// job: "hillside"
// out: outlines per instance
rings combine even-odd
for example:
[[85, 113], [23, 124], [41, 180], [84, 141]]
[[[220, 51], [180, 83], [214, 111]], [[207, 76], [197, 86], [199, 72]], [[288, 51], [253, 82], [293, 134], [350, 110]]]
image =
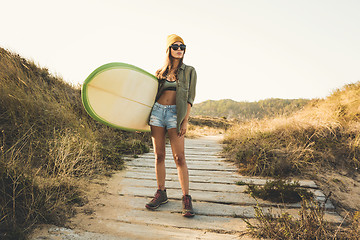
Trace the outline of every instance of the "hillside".
[[353, 84], [349, 84], [338, 90], [325, 99], [312, 101], [301, 110], [287, 117], [282, 116], [264, 120], [255, 120], [236, 125], [227, 132], [224, 142], [226, 143], [224, 154], [237, 164], [242, 174], [278, 177], [286, 177], [307, 176], [317, 181], [319, 185], [329, 193], [332, 193], [331, 198], [337, 205], [340, 210], [354, 212], [360, 210], [360, 201], [358, 197], [360, 191], [360, 82]]
[[262, 119], [266, 117], [273, 117], [281, 115], [288, 115], [294, 112], [299, 110], [310, 101], [306, 99], [279, 99], [273, 98], [271, 99], [262, 100], [255, 102], [237, 102], [233, 100], [228, 99], [213, 101], [215, 100], [210, 100], [199, 103], [194, 105], [192, 109], [192, 116], [201, 116], [222, 117], [229, 118], [227, 119], [235, 118], [241, 121], [246, 120], [257, 118], [258, 119]]
[[22, 239], [34, 224], [43, 222], [61, 224], [67, 216], [71, 215], [71, 205], [76, 204], [82, 204], [86, 200], [81, 192], [81, 186], [87, 179], [99, 173], [104, 174], [110, 169], [121, 169], [123, 165], [122, 155], [127, 154], [137, 154], [149, 151], [150, 135], [143, 133], [131, 133], [113, 129], [98, 123], [87, 115], [81, 103], [80, 90], [64, 82], [61, 78], [53, 76], [45, 68], [41, 68], [16, 54], [0, 48], [0, 207], [0, 239]]

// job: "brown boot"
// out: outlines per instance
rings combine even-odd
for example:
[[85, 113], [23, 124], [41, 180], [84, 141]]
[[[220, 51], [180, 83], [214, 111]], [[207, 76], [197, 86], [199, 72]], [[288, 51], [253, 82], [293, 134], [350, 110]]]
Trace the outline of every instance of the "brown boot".
[[195, 215], [194, 211], [193, 210], [192, 203], [192, 199], [190, 195], [184, 195], [182, 198], [182, 215], [185, 217], [194, 217]]
[[154, 198], [148, 203], [144, 206], [148, 209], [153, 210], [157, 208], [161, 205], [167, 203], [168, 201], [166, 190], [167, 189], [163, 190], [158, 189], [156, 193], [155, 194]]

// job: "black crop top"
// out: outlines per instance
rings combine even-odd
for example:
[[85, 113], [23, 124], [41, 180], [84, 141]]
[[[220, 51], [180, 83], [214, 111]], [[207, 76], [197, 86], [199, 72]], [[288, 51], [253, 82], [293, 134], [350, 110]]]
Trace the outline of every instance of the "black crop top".
[[164, 91], [167, 90], [176, 91], [176, 87], [177, 87], [176, 81], [173, 81], [165, 80], [164, 85], [163, 91], [164, 89]]

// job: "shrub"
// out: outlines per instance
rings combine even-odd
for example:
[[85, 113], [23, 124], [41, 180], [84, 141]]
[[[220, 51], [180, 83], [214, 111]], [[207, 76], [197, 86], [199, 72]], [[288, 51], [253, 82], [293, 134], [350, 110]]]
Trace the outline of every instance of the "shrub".
[[85, 202], [81, 189], [82, 182], [98, 174], [114, 168], [119, 169], [123, 167], [122, 155], [127, 154], [137, 154], [149, 151], [150, 133], [131, 133], [110, 128], [97, 122], [88, 116], [82, 105], [80, 89], [64, 82], [61, 78], [53, 76], [45, 68], [41, 68], [15, 54], [0, 48], [0, 196], [0, 239], [22, 239], [34, 224], [44, 222], [61, 225], [66, 218], [72, 214], [71, 205]]
[[309, 201], [304, 199], [302, 202], [301, 208], [299, 211], [299, 218], [295, 218], [286, 212], [276, 215], [269, 213], [265, 213], [260, 206], [253, 207], [255, 208], [256, 223], [252, 223], [248, 220], [244, 219], [247, 224], [249, 234], [257, 238], [275, 239], [282, 240], [294, 240], [323, 239], [325, 240], [330, 239], [360, 239], [360, 231], [359, 212], [355, 213], [347, 223], [348, 226], [344, 228], [342, 223], [337, 226], [334, 224], [327, 222], [324, 218], [324, 207], [312, 200]]
[[283, 203], [292, 203], [299, 202], [303, 199], [313, 199], [313, 193], [303, 188], [301, 188], [298, 182], [287, 181], [279, 179], [280, 180], [269, 181], [268, 180], [264, 186], [259, 186], [248, 184], [248, 188], [245, 192], [249, 193], [255, 197], [274, 202]]

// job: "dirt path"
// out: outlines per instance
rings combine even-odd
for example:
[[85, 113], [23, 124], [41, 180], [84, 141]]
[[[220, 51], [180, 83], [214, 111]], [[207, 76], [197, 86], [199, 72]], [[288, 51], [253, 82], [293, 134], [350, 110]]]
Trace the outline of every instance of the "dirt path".
[[[60, 228], [53, 226], [41, 226], [30, 239], [36, 240], [75, 239], [85, 240], [96, 239], [106, 240], [119, 239], [252, 239], [247, 236], [239, 237], [246, 229], [246, 225], [241, 217], [254, 218], [254, 206], [258, 203], [243, 191], [247, 187], [235, 185], [236, 181], [250, 182], [261, 185], [267, 181], [263, 178], [251, 178], [242, 176], [237, 173], [236, 167], [220, 158], [217, 153], [223, 148], [218, 142], [219, 137], [212, 136], [198, 139], [186, 139], [186, 154], [190, 177], [190, 193], [193, 199], [194, 209], [197, 215], [193, 219], [188, 219], [181, 216], [181, 189], [178, 181], [176, 167], [172, 158], [170, 146], [167, 146], [166, 166], [167, 170], [166, 184], [169, 202], [155, 211], [148, 211], [144, 206], [153, 196], [156, 190], [156, 181], [154, 171], [154, 157], [152, 152], [133, 159], [127, 159], [127, 169], [117, 173], [111, 177], [91, 182], [88, 187], [89, 203], [82, 207], [77, 209], [79, 213], [69, 221], [68, 228]], [[325, 197], [313, 181], [304, 180], [299, 183], [315, 192], [318, 201], [324, 201]], [[333, 221], [342, 221], [334, 211], [332, 203], [327, 203], [326, 219]], [[265, 201], [259, 200], [259, 204], [267, 208], [273, 208], [273, 212], [279, 210], [278, 205]], [[296, 215], [299, 209], [300, 204], [287, 204], [288, 212]]]

